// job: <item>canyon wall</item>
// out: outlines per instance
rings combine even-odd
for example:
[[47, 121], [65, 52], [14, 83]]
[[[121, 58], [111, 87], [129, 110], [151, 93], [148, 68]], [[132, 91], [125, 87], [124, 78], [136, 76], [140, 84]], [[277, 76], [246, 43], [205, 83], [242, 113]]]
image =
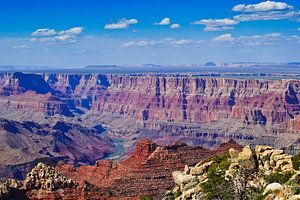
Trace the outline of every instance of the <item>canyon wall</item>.
[[[93, 113], [99, 116], [101, 123], [108, 123], [112, 129], [120, 124], [113, 123], [116, 119], [123, 118], [122, 126], [134, 127], [135, 132], [142, 132], [162, 143], [180, 138], [186, 142], [211, 146], [219, 144], [230, 138], [254, 144], [259, 141], [267, 145], [288, 146], [296, 142], [300, 129], [300, 80], [278, 80], [236, 79], [228, 78], [209, 78], [192, 75], [162, 74], [137, 74], [133, 75], [121, 74], [102, 75], [98, 74], [39, 74], [5, 73], [0, 75], [0, 106], [6, 109], [19, 110], [32, 110], [45, 116], [63, 115], [68, 117], [77, 116], [86, 113]], [[278, 140], [283, 134], [285, 139]]]

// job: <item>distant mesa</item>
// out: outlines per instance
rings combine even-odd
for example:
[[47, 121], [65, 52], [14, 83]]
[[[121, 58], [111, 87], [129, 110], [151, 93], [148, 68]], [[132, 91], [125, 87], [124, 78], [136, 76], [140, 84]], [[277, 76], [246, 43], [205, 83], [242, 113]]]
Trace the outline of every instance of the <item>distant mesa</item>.
[[288, 63], [287, 64], [287, 65], [300, 66], [300, 62], [290, 62]]
[[213, 67], [217, 66], [216, 63], [212, 62], [208, 62], [204, 65], [207, 67]]

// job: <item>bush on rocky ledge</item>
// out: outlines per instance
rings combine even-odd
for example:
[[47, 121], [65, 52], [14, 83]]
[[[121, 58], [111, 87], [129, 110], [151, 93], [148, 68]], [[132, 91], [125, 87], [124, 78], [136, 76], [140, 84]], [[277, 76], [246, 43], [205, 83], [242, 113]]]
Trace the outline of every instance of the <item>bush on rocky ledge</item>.
[[195, 199], [214, 200], [242, 200], [300, 200], [300, 171], [295, 163], [299, 163], [299, 157], [284, 154], [282, 150], [277, 150], [271, 147], [265, 146], [256, 146], [255, 150], [246, 145], [241, 152], [230, 148], [229, 152], [215, 157], [209, 160], [203, 161], [191, 167], [186, 166], [184, 172], [173, 172], [173, 176], [176, 187], [167, 193], [164, 199], [167, 200]]

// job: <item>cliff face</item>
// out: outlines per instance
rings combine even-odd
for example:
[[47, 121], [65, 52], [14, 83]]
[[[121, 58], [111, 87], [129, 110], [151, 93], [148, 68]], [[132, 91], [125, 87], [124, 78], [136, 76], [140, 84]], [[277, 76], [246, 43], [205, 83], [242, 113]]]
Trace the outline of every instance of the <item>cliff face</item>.
[[[0, 76], [1, 96], [23, 95], [28, 93], [27, 97], [32, 97], [32, 92], [43, 97], [43, 102], [52, 100], [59, 101], [57, 97], [68, 99], [68, 106], [81, 106], [97, 111], [131, 116], [140, 121], [160, 121], [194, 123], [198, 123], [219, 121], [227, 118], [231, 118], [239, 120], [249, 124], [258, 124], [269, 125], [283, 123], [283, 129], [287, 130], [289, 120], [297, 117], [300, 113], [300, 106], [299, 102], [300, 94], [300, 82], [295, 80], [237, 80], [226, 78], [201, 78], [190, 76], [163, 75], [159, 76], [151, 75], [138, 76], [122, 75], [102, 75], [90, 74], [86, 75], [54, 74], [35, 75], [29, 74], [16, 73], [14, 74], [3, 74]], [[61, 107], [61, 105], [55, 105], [52, 107]]]
[[219, 121], [228, 118], [232, 118], [250, 124], [260, 124], [269, 125], [283, 123], [286, 130], [289, 120], [300, 114], [300, 109], [299, 100], [300, 96], [299, 87], [299, 81], [276, 80], [272, 81], [248, 80], [218, 79], [187, 77], [165, 76], [167, 77], [145, 76], [110, 76], [111, 86], [108, 90], [106, 95], [94, 102], [92, 108], [104, 112], [111, 112], [122, 113], [134, 116], [137, 120], [152, 121], [185, 122], [183, 123], [198, 123]]
[[[46, 116], [63, 115], [71, 117], [83, 113], [82, 108], [89, 113], [97, 113], [101, 122], [108, 123], [113, 130], [119, 124], [113, 123], [116, 119], [123, 118], [122, 125], [127, 130], [133, 126], [135, 131], [144, 130], [153, 131], [149, 137], [155, 138], [163, 143], [180, 138], [187, 142], [212, 146], [219, 144], [231, 138], [243, 141], [256, 143], [265, 140], [262, 144], [280, 147], [291, 145], [295, 139], [294, 137], [300, 130], [299, 120], [300, 112], [300, 80], [268, 80], [217, 78], [206, 78], [194, 76], [169, 74], [165, 75], [117, 75], [81, 74], [42, 74], [38, 75], [15, 73], [14, 74], [0, 74], [0, 106], [13, 112], [24, 110], [31, 112], [40, 113], [40, 116]], [[283, 134], [292, 140], [276, 140]], [[272, 137], [267, 139], [261, 139], [262, 136]], [[132, 124], [127, 122], [132, 119]], [[102, 115], [106, 116], [102, 121]], [[160, 135], [155, 134], [162, 131]], [[121, 131], [116, 128], [116, 132]]]

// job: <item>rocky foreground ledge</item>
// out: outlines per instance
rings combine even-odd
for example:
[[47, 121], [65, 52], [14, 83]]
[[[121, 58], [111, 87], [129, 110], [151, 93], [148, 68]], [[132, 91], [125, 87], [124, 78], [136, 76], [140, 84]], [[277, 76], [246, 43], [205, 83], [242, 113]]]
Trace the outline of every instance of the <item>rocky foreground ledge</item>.
[[257, 146], [253, 148], [246, 146], [242, 148], [232, 141], [222, 145], [217, 150], [210, 150], [199, 147], [191, 147], [178, 142], [170, 146], [162, 146], [145, 139], [137, 144], [136, 151], [127, 159], [117, 163], [110, 161], [98, 161], [95, 166], [88, 166], [74, 167], [67, 164], [61, 163], [55, 168], [40, 163], [29, 172], [24, 181], [17, 181], [13, 179], [9, 179], [0, 184], [0, 199], [47, 199], [51, 200], [58, 199], [146, 199], [182, 200], [187, 199], [201, 199], [208, 200], [212, 199], [235, 200], [293, 200], [300, 199], [300, 154], [293, 157], [271, 147], [265, 146]]
[[176, 186], [165, 194], [164, 200], [178, 199], [241, 199], [250, 200], [254, 199], [261, 200], [296, 200], [300, 199], [300, 185], [299, 156], [292, 156], [284, 154], [282, 150], [277, 150], [271, 147], [265, 146], [256, 146], [256, 149], [245, 146], [241, 152], [231, 149], [226, 153], [205, 161], [201, 161], [192, 167], [186, 166], [184, 171], [176, 171], [172, 173]]

